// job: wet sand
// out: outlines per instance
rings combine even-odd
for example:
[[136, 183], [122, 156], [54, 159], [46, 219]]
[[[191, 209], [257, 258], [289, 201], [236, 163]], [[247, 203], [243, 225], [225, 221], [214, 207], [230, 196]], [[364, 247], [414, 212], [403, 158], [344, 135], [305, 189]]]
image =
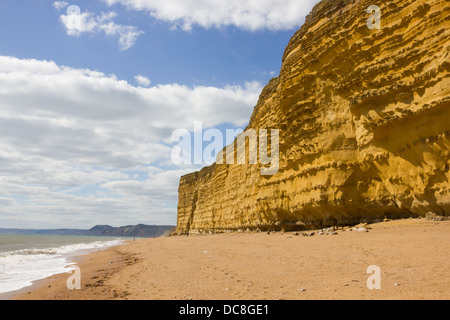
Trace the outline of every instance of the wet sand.
[[[68, 290], [66, 284], [69, 274], [57, 275], [41, 281], [17, 294], [13, 299], [22, 300], [191, 300], [293, 300], [316, 299], [323, 300], [352, 299], [412, 299], [416, 300], [431, 299], [450, 299], [450, 279], [448, 275], [450, 264], [450, 221], [435, 222], [422, 219], [408, 219], [370, 225], [370, 232], [338, 231], [338, 235], [306, 237], [292, 233], [245, 233], [199, 236], [181, 236], [141, 240], [84, 256], [77, 262], [81, 270], [82, 290]], [[368, 290], [367, 285], [367, 267], [377, 265], [381, 271], [381, 290]]]

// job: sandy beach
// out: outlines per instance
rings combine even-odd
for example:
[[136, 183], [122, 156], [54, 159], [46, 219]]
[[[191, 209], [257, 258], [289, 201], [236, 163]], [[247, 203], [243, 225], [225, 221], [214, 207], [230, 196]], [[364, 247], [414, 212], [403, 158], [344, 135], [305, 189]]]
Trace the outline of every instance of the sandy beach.
[[[450, 279], [448, 275], [450, 254], [450, 221], [428, 221], [424, 219], [411, 219], [385, 222], [371, 225], [369, 232], [339, 231], [337, 235], [305, 237], [291, 233], [243, 233], [197, 236], [180, 236], [140, 240], [121, 246], [83, 256], [78, 262], [81, 272], [82, 290], [68, 290], [66, 284], [69, 274], [62, 274], [40, 281], [16, 295], [13, 299], [20, 300], [191, 300], [301, 300], [318, 299], [322, 300], [351, 299], [439, 299], [450, 299]], [[381, 290], [368, 290], [367, 285], [367, 267], [377, 265], [381, 271]]]

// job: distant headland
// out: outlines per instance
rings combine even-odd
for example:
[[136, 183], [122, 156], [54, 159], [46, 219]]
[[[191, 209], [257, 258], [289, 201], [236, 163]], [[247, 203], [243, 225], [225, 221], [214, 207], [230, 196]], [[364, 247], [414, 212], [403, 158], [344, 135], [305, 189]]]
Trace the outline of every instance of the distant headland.
[[107, 225], [98, 225], [88, 230], [78, 229], [16, 229], [0, 228], [0, 234], [18, 234], [41, 235], [56, 235], [79, 236], [89, 236], [128, 237], [151, 238], [155, 238], [170, 234], [170, 232], [174, 230], [175, 226], [164, 226], [148, 225], [138, 224], [140, 225], [130, 226], [114, 227]]

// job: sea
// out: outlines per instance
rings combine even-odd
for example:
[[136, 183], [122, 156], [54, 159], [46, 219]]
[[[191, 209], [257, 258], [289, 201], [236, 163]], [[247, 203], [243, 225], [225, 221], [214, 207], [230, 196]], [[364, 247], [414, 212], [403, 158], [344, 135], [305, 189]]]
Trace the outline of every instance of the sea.
[[0, 294], [10, 293], [27, 287], [32, 285], [34, 281], [40, 280], [56, 274], [67, 273], [71, 270], [70, 266], [74, 264], [74, 258], [92, 252], [105, 249], [109, 247], [123, 245], [128, 238], [109, 237], [73, 236], [51, 235], [26, 235], [0, 234]]

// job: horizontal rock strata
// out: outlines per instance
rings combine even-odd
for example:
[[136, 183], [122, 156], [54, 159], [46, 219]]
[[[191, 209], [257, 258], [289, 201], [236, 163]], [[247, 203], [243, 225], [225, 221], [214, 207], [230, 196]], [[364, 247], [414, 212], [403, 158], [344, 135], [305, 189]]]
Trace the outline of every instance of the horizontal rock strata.
[[[450, 147], [450, 29], [449, 0], [398, 0], [381, 2], [348, 0], [322, 0], [313, 10], [300, 30], [295, 33], [286, 49], [279, 77], [272, 80], [263, 91], [249, 123], [248, 129], [280, 129], [280, 161], [278, 173], [272, 176], [261, 176], [261, 165], [228, 165], [216, 164], [201, 171], [182, 177], [179, 188], [178, 233], [221, 232], [229, 230], [299, 230], [402, 217], [423, 216], [430, 212], [443, 216], [450, 215]], [[369, 29], [366, 22], [369, 16], [366, 8], [376, 3], [381, 9], [381, 29]]]

